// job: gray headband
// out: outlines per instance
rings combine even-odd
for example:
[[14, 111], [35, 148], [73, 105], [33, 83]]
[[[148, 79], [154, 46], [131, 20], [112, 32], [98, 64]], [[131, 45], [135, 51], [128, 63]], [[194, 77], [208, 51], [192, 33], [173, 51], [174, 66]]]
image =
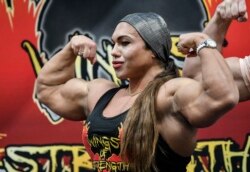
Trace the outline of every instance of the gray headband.
[[159, 59], [165, 63], [167, 63], [169, 57], [172, 44], [170, 34], [168, 30], [167, 25], [163, 18], [159, 15], [155, 13], [149, 12], [151, 13], [137, 13], [129, 14], [119, 21], [122, 22], [126, 22], [135, 28], [145, 42], [149, 45], [151, 50], [156, 54]]

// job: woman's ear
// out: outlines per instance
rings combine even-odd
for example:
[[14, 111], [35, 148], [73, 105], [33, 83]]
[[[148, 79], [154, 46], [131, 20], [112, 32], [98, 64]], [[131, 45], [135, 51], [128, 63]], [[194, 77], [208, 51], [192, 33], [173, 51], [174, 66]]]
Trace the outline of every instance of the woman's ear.
[[151, 58], [154, 59], [156, 58], [156, 56], [151, 50]]

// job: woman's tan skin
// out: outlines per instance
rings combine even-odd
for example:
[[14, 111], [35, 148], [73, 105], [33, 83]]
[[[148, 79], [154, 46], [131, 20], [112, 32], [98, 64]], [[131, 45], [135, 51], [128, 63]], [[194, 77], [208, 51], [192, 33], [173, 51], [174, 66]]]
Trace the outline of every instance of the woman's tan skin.
[[[238, 90], [233, 80], [233, 77], [220, 53], [216, 49], [204, 48], [199, 53], [201, 61], [201, 70], [203, 77], [199, 82], [193, 79], [187, 78], [178, 78], [172, 79], [161, 86], [156, 99], [156, 111], [157, 115], [162, 116], [162, 120], [158, 122], [158, 129], [160, 134], [170, 147], [177, 153], [182, 156], [191, 156], [196, 145], [196, 136], [197, 128], [207, 127], [213, 124], [226, 112], [233, 108], [238, 103]], [[74, 36], [69, 43], [48, 62], [42, 69], [37, 79], [36, 86], [38, 99], [56, 113], [65, 118], [71, 120], [85, 120], [92, 110], [100, 97], [108, 90], [117, 86], [111, 81], [103, 79], [97, 79], [90, 81], [86, 81], [74, 77], [74, 63], [77, 55], [79, 54], [93, 63], [96, 61], [96, 45], [93, 40], [81, 35], [79, 36]], [[111, 117], [121, 113], [130, 108], [140, 93], [154, 78], [158, 74], [164, 70], [156, 57], [152, 51], [146, 47], [145, 43], [133, 27], [125, 22], [121, 22], [117, 26], [112, 36], [114, 47], [112, 51], [113, 61], [114, 67], [118, 78], [123, 79], [129, 79], [129, 87], [119, 90], [104, 110], [104, 117]], [[182, 34], [179, 43], [181, 47], [179, 51], [188, 55], [190, 48], [194, 48], [203, 41], [209, 38], [206, 34], [198, 33]]]

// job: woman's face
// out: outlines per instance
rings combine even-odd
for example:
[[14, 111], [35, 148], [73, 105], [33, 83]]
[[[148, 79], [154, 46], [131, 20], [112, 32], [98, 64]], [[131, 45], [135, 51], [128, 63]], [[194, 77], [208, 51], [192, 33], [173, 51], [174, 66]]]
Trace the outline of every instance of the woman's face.
[[112, 36], [112, 40], [114, 44], [114, 45], [113, 49], [111, 53], [113, 57], [113, 66], [116, 72], [118, 78], [122, 79], [135, 78], [140, 78], [144, 76], [150, 68], [152, 65], [152, 63], [154, 55], [150, 49], [146, 48], [145, 42], [143, 40], [138, 33], [132, 26], [125, 22], [120, 22], [117, 26]]

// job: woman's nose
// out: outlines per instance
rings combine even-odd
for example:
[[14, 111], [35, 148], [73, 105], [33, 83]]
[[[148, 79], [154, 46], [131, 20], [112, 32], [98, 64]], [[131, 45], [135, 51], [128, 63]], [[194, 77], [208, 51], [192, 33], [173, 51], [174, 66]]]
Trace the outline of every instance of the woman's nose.
[[120, 56], [120, 52], [118, 47], [117, 44], [114, 44], [113, 48], [111, 52], [111, 55], [115, 58], [116, 58]]

